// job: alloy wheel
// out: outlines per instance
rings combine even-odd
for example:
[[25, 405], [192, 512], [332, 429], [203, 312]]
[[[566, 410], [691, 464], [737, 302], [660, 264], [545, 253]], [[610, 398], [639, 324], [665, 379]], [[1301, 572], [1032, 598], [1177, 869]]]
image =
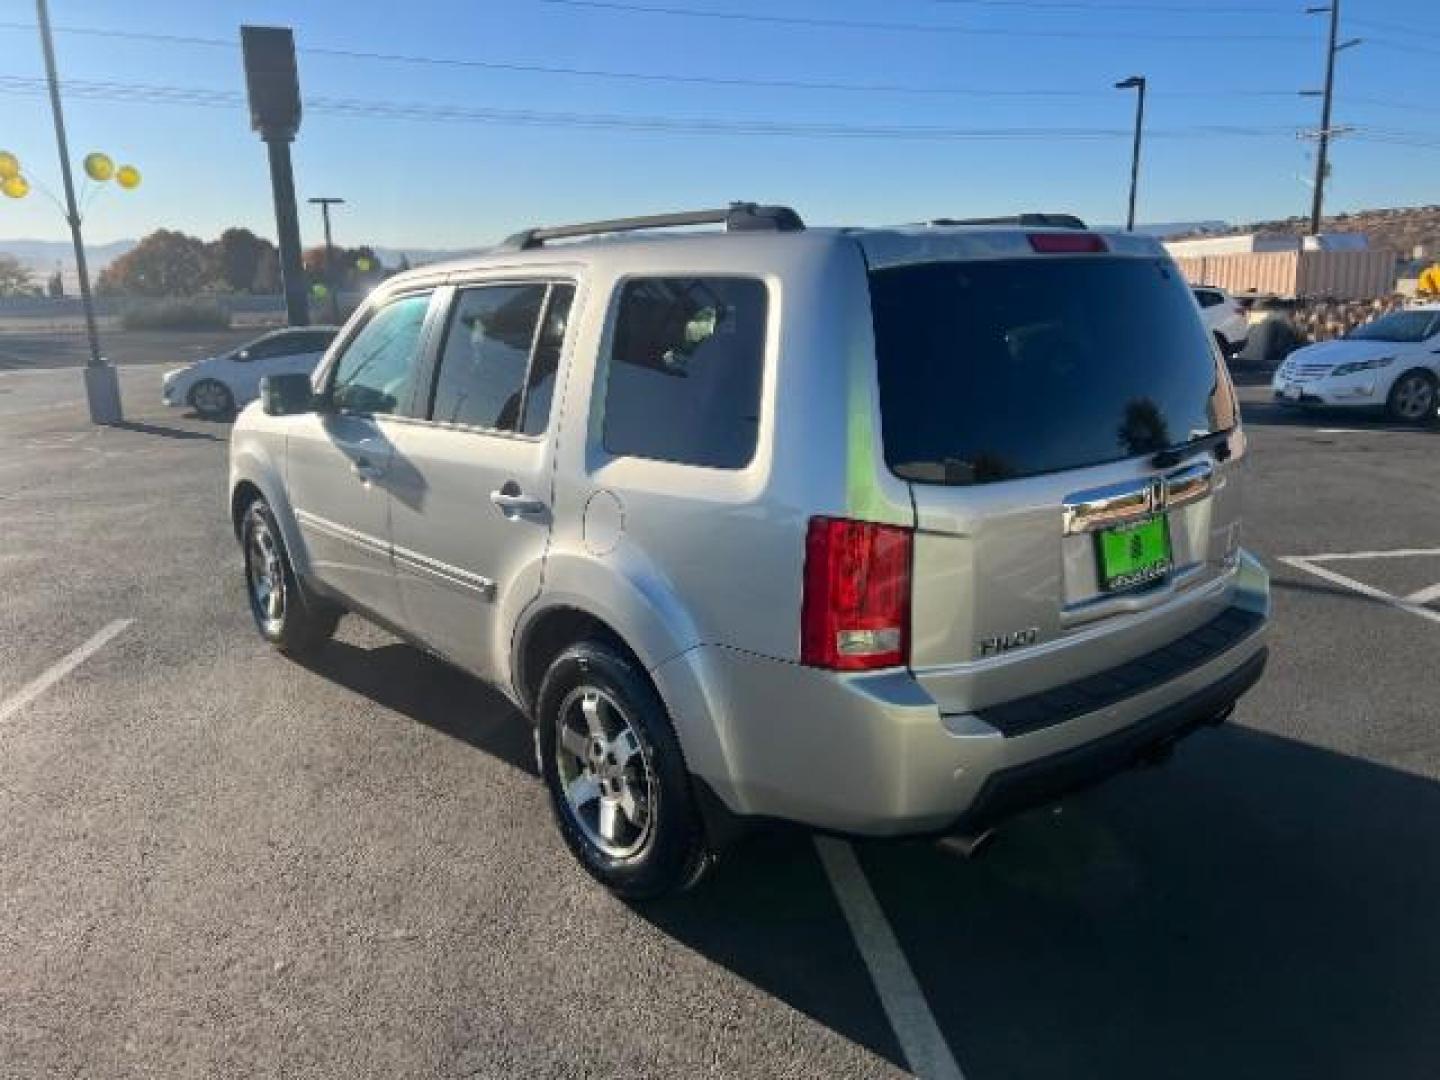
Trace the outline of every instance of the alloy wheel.
[[259, 517], [251, 522], [246, 548], [246, 570], [251, 602], [258, 621], [268, 629], [276, 627], [284, 620], [286, 596], [284, 570], [278, 545], [268, 523]]
[[230, 404], [228, 392], [224, 386], [212, 380], [207, 380], [196, 386], [193, 395], [193, 403], [197, 410], [206, 415], [217, 415], [227, 411]]
[[1395, 389], [1394, 396], [1396, 411], [1403, 419], [1414, 421], [1422, 419], [1432, 412], [1435, 406], [1435, 395], [1433, 386], [1428, 379], [1418, 375], [1405, 377]]
[[569, 811], [589, 841], [607, 856], [618, 859], [632, 856], [643, 848], [653, 833], [657, 787], [648, 759], [638, 735], [620, 704], [605, 691], [592, 685], [581, 685], [570, 692], [559, 708], [556, 721], [555, 755], [558, 774]]

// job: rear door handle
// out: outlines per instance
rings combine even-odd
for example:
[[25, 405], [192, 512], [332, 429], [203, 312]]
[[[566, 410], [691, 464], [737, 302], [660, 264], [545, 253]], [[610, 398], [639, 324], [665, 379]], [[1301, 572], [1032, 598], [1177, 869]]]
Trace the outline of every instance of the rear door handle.
[[544, 512], [545, 504], [537, 499], [524, 495], [517, 484], [509, 482], [500, 489], [490, 493], [491, 502], [509, 518], [538, 515]]
[[362, 457], [353, 461], [351, 467], [352, 473], [358, 478], [364, 481], [377, 481], [383, 476], [383, 469], [371, 463], [367, 458]]

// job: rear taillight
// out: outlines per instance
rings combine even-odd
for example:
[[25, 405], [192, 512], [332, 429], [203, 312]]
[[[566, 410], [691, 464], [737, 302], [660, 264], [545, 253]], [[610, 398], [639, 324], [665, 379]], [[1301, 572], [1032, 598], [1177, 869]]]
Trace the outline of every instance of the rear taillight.
[[1028, 239], [1033, 251], [1037, 253], [1069, 254], [1080, 253], [1106, 253], [1108, 248], [1103, 238], [1096, 234], [1076, 232], [1028, 233]]
[[867, 670], [905, 664], [908, 660], [912, 541], [911, 529], [842, 519], [816, 517], [809, 521], [806, 543], [801, 629], [801, 659], [804, 664], [836, 670]]

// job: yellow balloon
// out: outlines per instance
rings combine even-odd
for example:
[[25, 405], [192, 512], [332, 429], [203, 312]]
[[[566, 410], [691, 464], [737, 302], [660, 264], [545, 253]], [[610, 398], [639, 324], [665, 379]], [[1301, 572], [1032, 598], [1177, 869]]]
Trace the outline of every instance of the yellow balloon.
[[86, 155], [83, 164], [86, 174], [93, 180], [100, 182], [108, 181], [114, 173], [114, 165], [112, 159], [106, 154], [99, 152], [93, 152]]
[[30, 186], [27, 180], [21, 175], [6, 176], [0, 183], [0, 189], [8, 198], [19, 199], [24, 197], [29, 193]]
[[127, 190], [133, 190], [141, 184], [141, 175], [138, 169], [131, 165], [122, 165], [115, 173], [115, 179], [118, 185]]
[[8, 151], [0, 151], [0, 180], [8, 179], [18, 175], [20, 170], [18, 158], [12, 153]]

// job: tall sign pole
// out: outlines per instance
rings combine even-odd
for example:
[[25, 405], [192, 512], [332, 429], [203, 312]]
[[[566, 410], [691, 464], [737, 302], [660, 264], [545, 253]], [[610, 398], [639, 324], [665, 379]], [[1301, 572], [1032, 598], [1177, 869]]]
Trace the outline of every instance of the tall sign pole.
[[77, 206], [63, 115], [47, 0], [36, 0], [37, 18], [47, 73], [49, 92], [66, 203], [66, 219], [70, 228], [85, 319], [90, 353], [84, 376], [90, 417], [95, 424], [117, 424], [123, 419], [117, 372], [102, 358], [84, 247], [81, 218]]
[[252, 128], [267, 145], [276, 217], [280, 265], [289, 324], [293, 326], [309, 325], [309, 309], [301, 258], [298, 215], [289, 145], [300, 127], [301, 111], [293, 35], [290, 28], [244, 26], [240, 28]]

